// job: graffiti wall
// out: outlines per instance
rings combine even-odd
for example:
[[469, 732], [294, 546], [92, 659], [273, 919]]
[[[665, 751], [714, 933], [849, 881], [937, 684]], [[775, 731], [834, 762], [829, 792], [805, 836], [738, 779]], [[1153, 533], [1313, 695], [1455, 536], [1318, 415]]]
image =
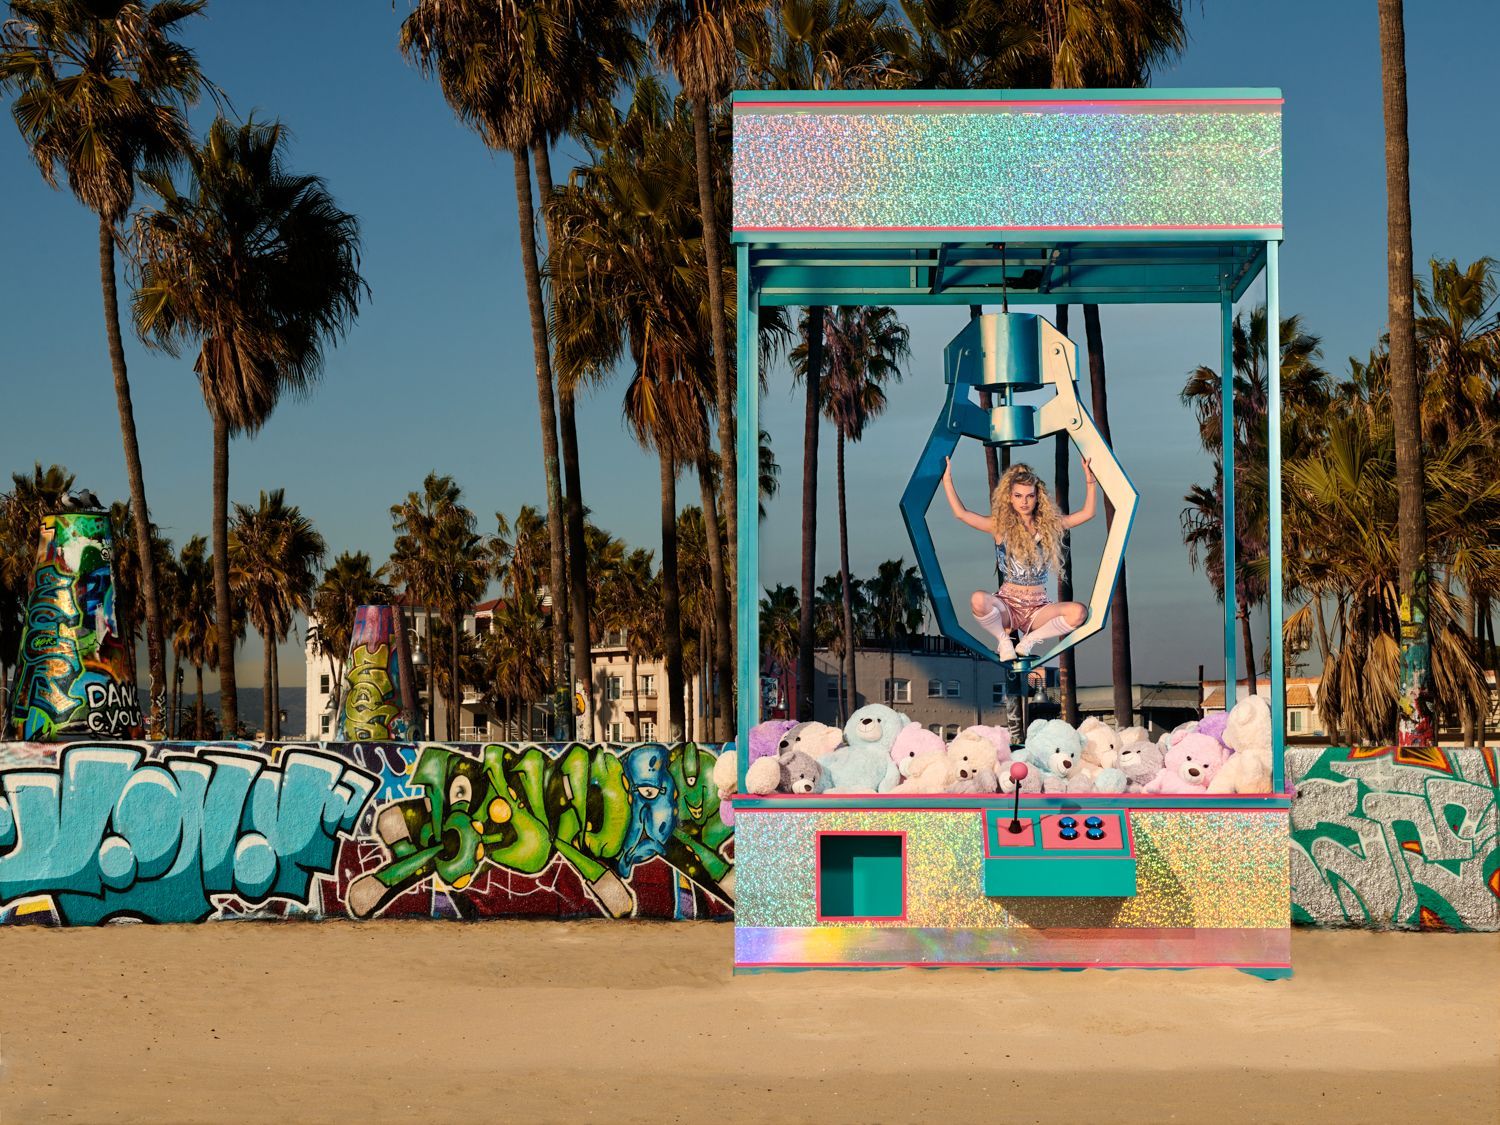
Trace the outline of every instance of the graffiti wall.
[[189, 922], [238, 917], [552, 917], [725, 918], [733, 911], [733, 831], [722, 822], [712, 775], [716, 749], [689, 744], [595, 745], [307, 744], [79, 742], [0, 744], [0, 923], [91, 925], [113, 921]]
[[398, 611], [394, 606], [357, 606], [352, 632], [340, 721], [340, 738], [352, 742], [387, 741], [407, 741], [420, 734], [420, 723], [412, 693], [413, 679]]
[[73, 512], [44, 516], [7, 723], [15, 738], [47, 740], [67, 736], [130, 738], [144, 734], [141, 712], [130, 676], [128, 647], [117, 625], [112, 568], [112, 536], [110, 518], [106, 512]]
[[1327, 926], [1484, 931], [1500, 930], [1500, 841], [1497, 837], [1497, 800], [1500, 796], [1495, 749], [1441, 750], [1386, 747], [1375, 749], [1292, 749], [1287, 752], [1288, 772], [1296, 795], [1291, 814], [1291, 873], [1294, 922]]

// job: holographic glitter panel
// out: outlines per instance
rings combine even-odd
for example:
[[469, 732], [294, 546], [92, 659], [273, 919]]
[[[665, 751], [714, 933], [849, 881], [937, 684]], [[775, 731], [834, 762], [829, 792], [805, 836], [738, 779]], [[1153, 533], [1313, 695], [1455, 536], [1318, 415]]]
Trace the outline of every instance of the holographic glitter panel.
[[[1137, 859], [1137, 894], [1130, 898], [986, 897], [983, 888], [982, 819], [979, 810], [936, 811], [829, 810], [744, 813], [737, 824], [737, 928], [746, 932], [746, 949], [756, 949], [755, 961], [843, 963], [850, 949], [875, 950], [883, 960], [1057, 963], [1258, 963], [1285, 946], [1290, 907], [1287, 811], [1137, 810], [1131, 812]], [[817, 922], [815, 846], [817, 832], [839, 832], [905, 832], [907, 836], [907, 917], [899, 922]], [[769, 932], [797, 930], [795, 958], [783, 948], [773, 959], [764, 952], [784, 939]], [[839, 931], [902, 930], [906, 937], [841, 937]], [[1228, 932], [1271, 932], [1241, 939]], [[920, 937], [920, 932], [951, 935], [941, 939]], [[1226, 931], [1212, 938], [1199, 931]]]
[[1162, 229], [1281, 228], [1282, 222], [1280, 101], [1204, 102], [978, 104], [974, 106], [868, 103], [832, 107], [741, 104], [735, 109], [733, 147], [734, 226], [737, 231]]

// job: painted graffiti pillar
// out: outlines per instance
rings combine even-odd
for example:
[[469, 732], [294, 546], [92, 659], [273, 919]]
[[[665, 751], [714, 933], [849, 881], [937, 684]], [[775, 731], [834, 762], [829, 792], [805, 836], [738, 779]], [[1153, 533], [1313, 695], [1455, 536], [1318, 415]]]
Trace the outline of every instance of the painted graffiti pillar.
[[346, 683], [338, 730], [339, 740], [355, 742], [378, 741], [407, 741], [421, 736], [421, 722], [414, 695], [412, 671], [400, 612], [393, 606], [375, 605], [357, 607], [345, 677]]
[[12, 736], [25, 740], [48, 741], [87, 737], [132, 738], [144, 734], [142, 717], [133, 681], [130, 645], [120, 632], [116, 611], [111, 522], [106, 511], [84, 511], [45, 516], [43, 520], [7, 725]]

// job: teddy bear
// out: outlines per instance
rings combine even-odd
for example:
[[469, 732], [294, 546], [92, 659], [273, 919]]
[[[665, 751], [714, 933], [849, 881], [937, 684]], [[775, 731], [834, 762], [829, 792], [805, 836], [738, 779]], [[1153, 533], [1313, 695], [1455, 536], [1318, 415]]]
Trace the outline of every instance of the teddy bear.
[[797, 794], [822, 793], [827, 790], [827, 780], [817, 760], [802, 750], [790, 750], [778, 756], [779, 776], [778, 792]]
[[891, 756], [904, 780], [912, 777], [912, 768], [916, 760], [923, 755], [944, 754], [946, 747], [941, 736], [925, 728], [920, 723], [912, 722], [903, 727], [898, 734], [891, 748]]
[[884, 705], [870, 704], [855, 711], [843, 727], [846, 745], [828, 754], [819, 761], [828, 778], [830, 792], [861, 793], [890, 792], [900, 783], [900, 773], [889, 752], [901, 730], [911, 722], [907, 717]]
[[1148, 740], [1141, 740], [1123, 746], [1119, 753], [1119, 767], [1127, 779], [1127, 791], [1140, 792], [1161, 772], [1164, 762], [1164, 753], [1158, 745]]
[[[997, 771], [1001, 758], [994, 737], [990, 732], [976, 727], [964, 730], [947, 746], [945, 791], [953, 793], [995, 793], [998, 789]], [[1008, 747], [1003, 760], [1008, 764], [1010, 758]]]
[[1209, 782], [1208, 791], [1212, 793], [1268, 793], [1272, 791], [1272, 723], [1269, 703], [1259, 695], [1241, 700], [1229, 714], [1223, 737], [1224, 742], [1233, 752]]
[[[798, 724], [792, 720], [772, 720], [757, 724], [751, 729], [748, 741], [749, 751], [745, 794], [763, 795], [775, 792], [780, 780], [776, 760], [779, 750], [779, 741], [786, 732]], [[730, 749], [723, 752], [716, 761], [713, 774], [721, 802], [738, 791], [738, 749]]]
[[1118, 746], [1122, 748], [1127, 745], [1137, 742], [1147, 742], [1152, 741], [1148, 728], [1141, 726], [1130, 726], [1118, 732], [1117, 739]]
[[1196, 732], [1213, 738], [1223, 744], [1223, 734], [1228, 724], [1228, 714], [1224, 712], [1212, 712], [1197, 723]]
[[813, 721], [796, 723], [783, 734], [777, 744], [777, 756], [792, 751], [799, 751], [819, 760], [843, 744], [843, 732], [838, 728], [829, 726], [820, 722]]
[[1077, 731], [1083, 742], [1083, 755], [1082, 774], [1092, 781], [1104, 770], [1118, 767], [1119, 735], [1115, 730], [1095, 717], [1091, 716], [1081, 723]]
[[1078, 792], [1092, 791], [1092, 782], [1083, 774], [1084, 742], [1078, 731], [1062, 720], [1056, 719], [1046, 720], [1040, 719], [1033, 722], [1028, 729], [1025, 745], [1025, 761], [1040, 773], [1041, 789], [1043, 793]]
[[1206, 793], [1209, 782], [1224, 763], [1227, 751], [1214, 737], [1197, 732], [1178, 737], [1165, 756], [1163, 767], [1154, 779], [1145, 786], [1143, 792], [1162, 794], [1185, 794]]
[[729, 827], [733, 827], [735, 819], [732, 798], [737, 788], [737, 753], [732, 750], [725, 750], [716, 758], [712, 773], [712, 778], [719, 797], [719, 815], [722, 823]]

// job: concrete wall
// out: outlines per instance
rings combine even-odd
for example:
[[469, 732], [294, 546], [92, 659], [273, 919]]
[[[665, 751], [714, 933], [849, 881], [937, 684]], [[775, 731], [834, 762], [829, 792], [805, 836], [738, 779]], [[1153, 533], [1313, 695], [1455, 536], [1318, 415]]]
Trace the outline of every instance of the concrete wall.
[[1293, 921], [1301, 924], [1396, 929], [1500, 930], [1500, 842], [1497, 838], [1497, 766], [1495, 749], [1406, 750], [1379, 748], [1368, 750], [1332, 749], [1290, 749], [1287, 754], [1288, 776], [1296, 795], [1291, 814], [1291, 868]]
[[687, 744], [673, 746], [324, 744], [298, 745], [94, 743], [55, 744], [0, 743], [0, 923], [96, 924], [121, 918], [172, 923], [243, 917], [564, 917], [727, 918], [733, 903], [732, 830], [721, 822], [712, 775], [716, 749]]

